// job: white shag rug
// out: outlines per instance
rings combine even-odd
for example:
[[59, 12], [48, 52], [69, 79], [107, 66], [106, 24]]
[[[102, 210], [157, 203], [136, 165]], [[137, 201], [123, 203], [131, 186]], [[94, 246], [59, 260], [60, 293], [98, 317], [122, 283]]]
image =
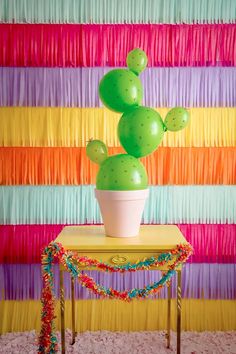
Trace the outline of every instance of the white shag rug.
[[[171, 331], [171, 348], [167, 350], [166, 346], [165, 332], [157, 331], [129, 332], [111, 332], [107, 331], [91, 332], [86, 332], [78, 334], [74, 346], [70, 345], [71, 335], [71, 331], [67, 330], [66, 335], [66, 353], [97, 354], [169, 354], [176, 353], [176, 333]], [[236, 332], [182, 332], [181, 354], [236, 354]], [[8, 333], [0, 337], [0, 354], [37, 354], [37, 335], [34, 330], [29, 332]], [[59, 333], [58, 338], [60, 339]]]

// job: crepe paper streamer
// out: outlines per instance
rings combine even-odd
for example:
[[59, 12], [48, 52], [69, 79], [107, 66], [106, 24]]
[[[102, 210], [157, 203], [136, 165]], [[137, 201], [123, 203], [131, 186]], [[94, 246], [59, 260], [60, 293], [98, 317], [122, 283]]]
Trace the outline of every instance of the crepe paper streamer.
[[[0, 70], [0, 106], [52, 106], [75, 107], [101, 107], [102, 105], [98, 95], [98, 89], [99, 83], [103, 76], [113, 68], [104, 67], [82, 68], [46, 68], [2, 67]], [[148, 106], [157, 107], [172, 107], [176, 106], [191, 107], [232, 107], [236, 106], [236, 68], [230, 67], [173, 67], [162, 68], [147, 68], [140, 77], [144, 88], [144, 93], [143, 104]]]
[[[98, 168], [96, 164], [90, 162], [86, 154], [85, 148], [67, 148], [58, 147], [52, 148], [46, 147], [0, 147], [0, 184], [5, 185], [68, 185], [95, 184]], [[236, 148], [232, 147], [226, 148], [175, 148], [159, 147], [155, 153], [141, 160], [146, 167], [150, 185], [183, 185], [206, 184], [226, 184], [224, 185], [236, 184]], [[108, 148], [109, 155], [124, 153], [124, 149], [118, 148]]]
[[[109, 146], [115, 147], [119, 145], [116, 129], [121, 115], [104, 108], [78, 108], [48, 107], [0, 107], [0, 146], [52, 146], [77, 147], [86, 146], [86, 142], [91, 138], [102, 140]], [[186, 128], [178, 132], [166, 132], [161, 146], [176, 147], [223, 147], [236, 145], [236, 112], [235, 108], [192, 108], [188, 110], [190, 115], [190, 122]], [[169, 110], [169, 108], [156, 108], [163, 120]]]
[[[152, 300], [147, 300], [143, 301], [134, 301], [130, 303], [126, 303], [116, 300], [76, 300], [76, 309], [77, 313], [76, 332], [108, 330], [115, 331], [129, 331], [166, 330], [167, 306], [166, 299]], [[181, 323], [183, 331], [234, 331], [235, 327], [236, 309], [235, 300], [215, 300], [183, 299], [181, 303], [182, 311]], [[3, 315], [0, 324], [0, 329], [1, 333], [32, 330], [40, 331], [40, 320], [41, 302], [32, 300], [24, 301], [10, 301], [0, 301], [0, 311]], [[66, 301], [66, 309], [65, 328], [71, 328], [71, 302]], [[171, 322], [171, 328], [176, 331], [176, 300], [172, 300], [171, 307], [172, 311]], [[58, 330], [60, 329], [60, 310], [58, 305], [55, 312], [57, 317], [55, 322]]]
[[[16, 225], [19, 224], [68, 224], [101, 223], [101, 218], [99, 209], [94, 194], [95, 185], [89, 185], [85, 186], [0, 186], [0, 193], [0, 223]], [[143, 215], [143, 223], [149, 223], [171, 224], [182, 223], [216, 223], [223, 224], [236, 222], [236, 186], [213, 186], [160, 186], [150, 187], [150, 194], [145, 207]]]
[[38, 3], [38, 0], [2, 0], [0, 4], [0, 22], [17, 23], [174, 23], [235, 23], [236, 11], [236, 6], [234, 0], [201, 0], [197, 1], [191, 0], [138, 0], [134, 1], [130, 0], [93, 0], [80, 0], [79, 2], [75, 0], [56, 0], [52, 1], [42, 0]]
[[[211, 299], [236, 299], [236, 264], [188, 264], [183, 267], [182, 276], [182, 298]], [[41, 298], [42, 285], [41, 272], [41, 264], [4, 264], [0, 266], [0, 292], [1, 300], [27, 300], [31, 299], [38, 300]], [[126, 273], [122, 275], [116, 273], [111, 274], [94, 271], [87, 271], [87, 274], [95, 279], [95, 281], [102, 284], [106, 287], [116, 288], [120, 291], [127, 289], [142, 287], [149, 283], [153, 283], [161, 279], [161, 273], [157, 271], [145, 271], [132, 273]], [[95, 299], [99, 297], [90, 293], [75, 281], [75, 299]], [[70, 274], [65, 272], [64, 277], [65, 299], [71, 299]], [[55, 265], [54, 269], [55, 275], [55, 297], [59, 298], [59, 266]], [[167, 289], [165, 286], [160, 293], [153, 298], [167, 298]], [[172, 298], [176, 297], [176, 276], [172, 281]]]
[[149, 66], [236, 66], [236, 60], [236, 26], [232, 24], [170, 25], [166, 24], [125, 24], [87, 25], [33, 24], [2, 24], [0, 30], [0, 66], [80, 67], [85, 66], [125, 66], [127, 53], [137, 47], [145, 51], [149, 60]]
[[[0, 226], [0, 263], [40, 263], [42, 251], [51, 241], [55, 240], [65, 225], [57, 225], [4, 225]], [[177, 224], [187, 241], [193, 245], [194, 250], [194, 254], [189, 258], [188, 262], [209, 263], [236, 263], [236, 225], [232, 224], [184, 224]]]

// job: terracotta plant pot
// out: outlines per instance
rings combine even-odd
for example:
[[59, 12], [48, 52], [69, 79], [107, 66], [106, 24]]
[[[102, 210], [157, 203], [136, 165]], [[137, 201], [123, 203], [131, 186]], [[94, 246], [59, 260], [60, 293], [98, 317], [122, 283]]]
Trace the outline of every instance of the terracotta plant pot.
[[148, 189], [141, 190], [127, 191], [117, 191], [99, 190], [95, 189], [95, 196], [98, 201], [104, 224], [105, 230], [107, 236], [118, 237], [133, 237], [138, 235], [143, 211], [144, 210], [145, 202], [147, 198], [149, 193]]

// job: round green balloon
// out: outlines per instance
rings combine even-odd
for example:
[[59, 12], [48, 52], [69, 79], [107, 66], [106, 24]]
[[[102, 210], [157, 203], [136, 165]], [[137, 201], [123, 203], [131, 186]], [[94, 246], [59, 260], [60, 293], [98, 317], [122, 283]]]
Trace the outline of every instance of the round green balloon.
[[116, 69], [109, 72], [104, 76], [100, 82], [99, 87], [99, 95], [101, 100], [106, 107], [116, 112], [125, 112], [126, 110], [139, 105], [142, 101], [143, 91], [140, 79], [132, 72], [126, 69]]
[[121, 191], [132, 190], [137, 190], [146, 189], [148, 184], [148, 180], [146, 171], [143, 165], [139, 160], [132, 156], [125, 154], [119, 154], [112, 156], [108, 157], [102, 164], [97, 175], [96, 184], [96, 188], [99, 190], [117, 190]]
[[189, 115], [188, 111], [184, 108], [180, 107], [176, 107], [172, 109], [171, 109], [166, 116], [164, 123], [167, 130], [172, 131], [178, 131], [184, 128], [185, 128], [188, 123], [189, 119]]
[[128, 53], [126, 62], [129, 69], [132, 71], [137, 75], [138, 75], [146, 68], [148, 59], [147, 58], [146, 53], [142, 50], [138, 48], [135, 49]]
[[108, 156], [107, 148], [105, 144], [102, 141], [98, 140], [90, 140], [86, 147], [86, 155], [88, 156], [90, 160], [98, 164], [100, 164], [106, 160]]
[[124, 113], [121, 118], [118, 125], [118, 136], [121, 144], [128, 154], [132, 155], [138, 158], [145, 156], [153, 152], [158, 146], [161, 142], [164, 134], [164, 124], [160, 115], [153, 109], [144, 106], [135, 108], [131, 111]]

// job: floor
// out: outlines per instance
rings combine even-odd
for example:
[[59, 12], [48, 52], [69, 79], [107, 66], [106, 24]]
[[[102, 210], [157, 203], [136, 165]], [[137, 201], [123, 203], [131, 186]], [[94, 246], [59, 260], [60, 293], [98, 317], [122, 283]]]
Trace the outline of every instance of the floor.
[[[165, 333], [160, 331], [144, 332], [110, 332], [106, 331], [96, 332], [85, 332], [77, 336], [75, 344], [72, 347], [69, 343], [71, 333], [68, 329], [66, 333], [67, 347], [66, 353], [97, 354], [150, 354], [168, 354], [175, 353], [176, 346], [175, 343], [176, 334], [172, 331], [171, 349], [165, 348]], [[236, 354], [236, 331], [234, 332], [182, 332], [182, 350], [181, 354], [199, 354], [203, 353], [212, 354]], [[37, 336], [35, 331], [28, 332], [10, 333], [0, 336], [0, 354], [37, 354]]]

